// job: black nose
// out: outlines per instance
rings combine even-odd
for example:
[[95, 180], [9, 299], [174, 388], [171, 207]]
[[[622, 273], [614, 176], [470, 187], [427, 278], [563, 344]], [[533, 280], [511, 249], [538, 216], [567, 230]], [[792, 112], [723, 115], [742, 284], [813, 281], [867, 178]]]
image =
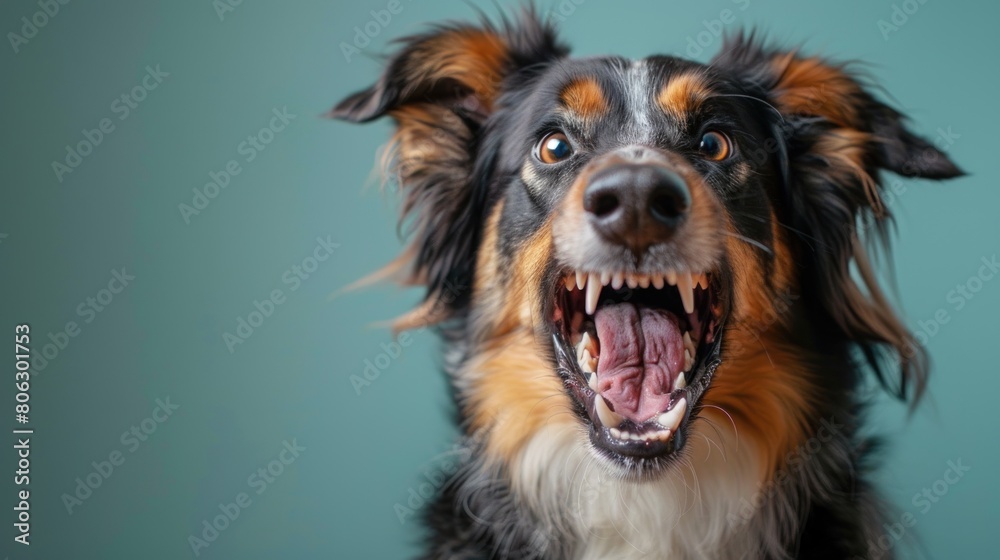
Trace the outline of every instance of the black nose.
[[595, 173], [584, 193], [584, 207], [589, 221], [597, 232], [608, 241], [627, 246], [637, 254], [654, 244], [669, 241], [685, 218], [691, 204], [689, 191], [683, 179], [677, 174], [659, 165], [643, 164], [619, 164], [601, 170]]

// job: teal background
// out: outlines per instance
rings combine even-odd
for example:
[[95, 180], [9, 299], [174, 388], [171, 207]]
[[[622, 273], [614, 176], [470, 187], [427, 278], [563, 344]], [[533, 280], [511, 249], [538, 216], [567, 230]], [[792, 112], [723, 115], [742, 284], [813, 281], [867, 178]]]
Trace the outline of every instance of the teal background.
[[[242, 491], [253, 501], [198, 557], [209, 558], [399, 558], [414, 554], [418, 534], [411, 517], [401, 524], [393, 507], [448, 464], [452, 434], [446, 385], [437, 371], [436, 342], [429, 332], [417, 332], [360, 395], [348, 380], [392, 342], [389, 331], [371, 325], [407, 310], [419, 294], [386, 286], [338, 296], [337, 290], [389, 260], [401, 246], [395, 234], [395, 201], [380, 198], [372, 172], [376, 150], [388, 137], [388, 123], [357, 127], [320, 118], [337, 99], [374, 81], [388, 41], [443, 19], [476, 17], [468, 2], [409, 0], [361, 53], [347, 62], [341, 49], [387, 0], [270, 2], [244, 1], [220, 20], [210, 0], [198, 2], [69, 2], [16, 53], [6, 40], [0, 47], [0, 189], [0, 265], [2, 329], [12, 336], [15, 323], [30, 322], [35, 354], [70, 320], [81, 330], [32, 380], [31, 547], [13, 545], [13, 435], [3, 436], [0, 553], [13, 558], [194, 558], [188, 539]], [[927, 402], [910, 421], [901, 405], [885, 401], [875, 407], [872, 428], [891, 437], [879, 479], [900, 510], [914, 513], [923, 546], [906, 557], [994, 558], [1000, 453], [992, 427], [1000, 381], [995, 359], [1000, 280], [987, 282], [960, 311], [947, 300], [950, 291], [976, 274], [981, 258], [1000, 252], [997, 177], [998, 3], [927, 1], [885, 40], [876, 23], [893, 15], [892, 0], [803, 1], [693, 2], [570, 0], [541, 4], [561, 18], [561, 33], [578, 55], [684, 53], [691, 39], [729, 8], [736, 20], [724, 29], [759, 24], [782, 44], [870, 63], [869, 70], [930, 139], [949, 128], [956, 137], [946, 149], [972, 176], [946, 185], [914, 180], [890, 203], [900, 222], [895, 254], [901, 306], [914, 330], [943, 308], [949, 318], [927, 342], [936, 365]], [[243, 170], [188, 224], [177, 209], [233, 158]], [[283, 290], [284, 302], [231, 354], [222, 337], [276, 288]], [[116, 128], [60, 183], [51, 166], [106, 117]], [[283, 107], [296, 116], [252, 162], [245, 163], [238, 146]], [[925, 513], [910, 501], [959, 458], [972, 469]], [[149, 64], [170, 74], [123, 121], [111, 107], [116, 98], [140, 84]], [[76, 309], [103, 288], [121, 266], [136, 279], [87, 324]], [[281, 277], [327, 237], [341, 245], [293, 292]], [[125, 460], [69, 514], [63, 498], [116, 450]], [[153, 414], [157, 398], [180, 405], [133, 453], [120, 435]], [[306, 449], [259, 493], [247, 480], [294, 440]], [[39, 8], [35, 1], [9, 0], [0, 5], [0, 32], [16, 32]], [[12, 378], [2, 385], [0, 425], [14, 427]], [[712, 36], [699, 60], [707, 60], [722, 41]], [[493, 3], [474, 1], [488, 13], [497, 13]], [[9, 353], [3, 369], [13, 375]]]

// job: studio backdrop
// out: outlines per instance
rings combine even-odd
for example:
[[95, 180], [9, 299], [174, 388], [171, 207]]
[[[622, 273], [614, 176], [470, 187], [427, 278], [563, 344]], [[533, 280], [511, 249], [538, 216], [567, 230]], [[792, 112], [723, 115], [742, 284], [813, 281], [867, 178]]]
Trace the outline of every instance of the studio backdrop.
[[[392, 260], [403, 245], [395, 227], [399, 202], [378, 173], [379, 150], [392, 133], [389, 121], [362, 127], [324, 117], [337, 100], [376, 81], [393, 39], [425, 31], [430, 23], [496, 16], [518, 4], [435, 0], [130, 2], [124, 1], [8, 0], [0, 8], [5, 44], [0, 50], [0, 273], [4, 376], [0, 402], [3, 542], [0, 556], [12, 558], [389, 559], [411, 557], [420, 550], [419, 516], [462, 457], [434, 330], [420, 328], [396, 338], [385, 323], [412, 308], [422, 292], [385, 283], [354, 291], [343, 289]], [[999, 7], [995, 2], [926, 0], [777, 1], [773, 0], [652, 1], [556, 0], [538, 3], [578, 56], [670, 54], [707, 62], [721, 47], [725, 34], [758, 27], [777, 45], [859, 62], [885, 89], [877, 94], [911, 116], [913, 128], [970, 173], [947, 184], [887, 176], [886, 204], [896, 215], [895, 253], [894, 299], [934, 362], [926, 399], [912, 416], [892, 398], [873, 395], [868, 430], [887, 439], [876, 479], [905, 523], [886, 531], [919, 536], [919, 545], [898, 551], [906, 558], [995, 558], [1000, 455], [992, 428], [1000, 379], [996, 358], [1000, 304], [997, 68]], [[18, 386], [17, 326], [30, 326], [30, 386]]]

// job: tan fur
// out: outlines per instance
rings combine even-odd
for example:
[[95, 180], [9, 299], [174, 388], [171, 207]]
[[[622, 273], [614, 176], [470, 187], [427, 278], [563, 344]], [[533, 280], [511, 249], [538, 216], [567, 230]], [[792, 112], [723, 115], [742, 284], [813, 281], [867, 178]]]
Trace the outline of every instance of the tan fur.
[[508, 62], [508, 49], [503, 39], [495, 33], [476, 29], [461, 29], [436, 36], [420, 46], [419, 50], [412, 56], [422, 62], [413, 67], [408, 80], [412, 83], [426, 83], [444, 79], [455, 80], [471, 90], [486, 110], [490, 109], [495, 98], [503, 70]]
[[542, 319], [538, 314], [543, 304], [538, 300], [536, 286], [540, 286], [546, 264], [551, 256], [551, 230], [547, 225], [525, 243], [517, 253], [515, 261], [504, 271], [499, 270], [494, 248], [497, 241], [496, 225], [503, 208], [497, 208], [491, 216], [484, 238], [484, 250], [479, 258], [475, 297], [487, 304], [482, 317], [491, 319], [492, 327], [478, 337], [481, 342], [480, 349], [465, 367], [465, 374], [470, 380], [470, 396], [466, 407], [473, 432], [488, 433], [487, 454], [493, 459], [508, 465], [527, 441], [545, 425], [554, 422], [575, 422], [569, 399], [558, 376], [554, 375], [545, 350], [539, 346], [535, 327]]
[[815, 115], [820, 116], [840, 126], [857, 126], [860, 117], [852, 98], [861, 93], [860, 86], [850, 77], [838, 68], [833, 67], [816, 58], [797, 58], [793, 52], [779, 57], [774, 61], [775, 72], [779, 77], [775, 90], [775, 96], [782, 113]]
[[679, 121], [683, 122], [687, 120], [688, 115], [696, 111], [701, 104], [711, 93], [702, 74], [690, 72], [671, 78], [661, 90], [657, 98], [658, 102], [665, 112]]
[[609, 106], [602, 89], [597, 80], [591, 77], [585, 77], [574, 80], [564, 88], [560, 95], [560, 100], [566, 108], [580, 118], [586, 121], [595, 119], [608, 111]]
[[798, 290], [794, 277], [794, 262], [783, 231], [777, 224], [776, 217], [771, 215], [774, 259], [770, 276], [761, 268], [759, 255], [760, 249], [731, 236], [726, 240], [733, 273], [733, 305], [724, 337], [724, 359], [716, 373], [716, 377], [703, 402], [708, 407], [718, 407], [729, 416], [741, 438], [751, 438], [763, 461], [762, 472], [769, 479], [782, 464], [785, 456], [806, 439], [807, 422], [816, 396], [811, 394], [806, 365], [802, 362], [798, 350], [787, 346], [783, 341], [790, 308], [797, 296]]

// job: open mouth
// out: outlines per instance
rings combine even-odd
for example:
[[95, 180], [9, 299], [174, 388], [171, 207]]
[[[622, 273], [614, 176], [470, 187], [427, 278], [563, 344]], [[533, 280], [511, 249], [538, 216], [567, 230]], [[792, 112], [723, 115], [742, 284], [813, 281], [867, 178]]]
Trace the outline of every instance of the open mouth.
[[591, 441], [607, 456], [629, 467], [651, 467], [668, 459], [683, 447], [685, 430], [718, 365], [724, 317], [719, 278], [713, 273], [668, 272], [649, 274], [571, 272], [564, 274], [556, 286], [552, 313], [555, 354], [559, 372], [577, 402], [580, 414], [591, 421]]

